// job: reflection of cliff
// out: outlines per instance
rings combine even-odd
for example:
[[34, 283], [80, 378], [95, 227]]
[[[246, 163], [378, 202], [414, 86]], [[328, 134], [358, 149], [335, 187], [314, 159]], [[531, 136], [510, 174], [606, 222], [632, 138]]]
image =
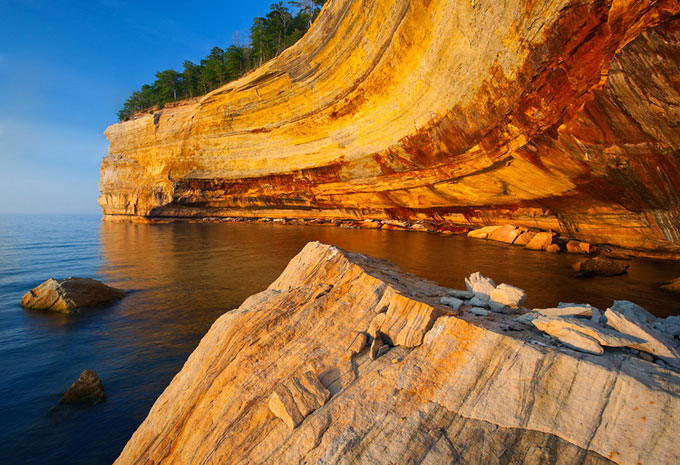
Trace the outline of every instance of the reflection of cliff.
[[[263, 289], [285, 265], [286, 257], [280, 259], [280, 264], [270, 271], [254, 265], [250, 271], [245, 271], [243, 263], [251, 262], [253, 249], [250, 245], [251, 234], [244, 228], [231, 228], [226, 235], [223, 227], [212, 228], [194, 224], [182, 224], [157, 227], [134, 224], [114, 224], [104, 222], [101, 226], [100, 240], [105, 264], [102, 273], [106, 280], [126, 289], [144, 289], [144, 304], [166, 313], [171, 308], [189, 312], [200, 309], [210, 321], [225, 311], [238, 306], [243, 299], [253, 292]], [[183, 320], [183, 315], [167, 315], [168, 319]], [[232, 262], [239, 262], [235, 267]]]
[[451, 0], [331, 0], [309, 33], [291, 49], [255, 72], [204, 97], [201, 101], [162, 111], [155, 125], [153, 115], [108, 127], [109, 153], [102, 162], [100, 203], [106, 215], [161, 216], [284, 216], [401, 217], [457, 222], [510, 222], [562, 230], [572, 237], [639, 248], [677, 249], [680, 233], [680, 4], [675, 0], [602, 0], [585, 2], [574, 0], [480, 0], [469, 3]]

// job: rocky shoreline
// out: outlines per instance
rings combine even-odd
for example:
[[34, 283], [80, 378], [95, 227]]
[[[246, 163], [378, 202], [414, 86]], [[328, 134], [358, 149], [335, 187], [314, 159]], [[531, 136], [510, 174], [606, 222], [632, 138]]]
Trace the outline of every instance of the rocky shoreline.
[[465, 290], [445, 288], [397, 269], [389, 263], [315, 242], [307, 245], [268, 289], [245, 300], [241, 306], [218, 319], [122, 451], [117, 463], [385, 463], [674, 464], [680, 460], [675, 438], [680, 423], [680, 383], [678, 375], [678, 318], [657, 319], [633, 303], [616, 302], [603, 312], [586, 304], [561, 303], [551, 309], [524, 309], [525, 291], [475, 273], [467, 278]]

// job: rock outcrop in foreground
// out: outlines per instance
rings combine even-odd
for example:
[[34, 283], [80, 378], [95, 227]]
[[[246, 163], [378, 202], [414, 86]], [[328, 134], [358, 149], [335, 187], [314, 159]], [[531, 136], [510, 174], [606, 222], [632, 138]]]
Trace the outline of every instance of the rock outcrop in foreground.
[[457, 224], [513, 224], [563, 232], [564, 236], [593, 243], [610, 243], [624, 247], [680, 253], [680, 3], [676, 0], [472, 0], [330, 0], [309, 32], [298, 43], [256, 71], [199, 99], [107, 128], [110, 150], [101, 165], [101, 204], [106, 218], [145, 221], [160, 218], [245, 216], [249, 217], [418, 219]]
[[[631, 350], [608, 346], [601, 356], [572, 350], [527, 325], [519, 324], [513, 314], [473, 311], [461, 301], [491, 294], [500, 287], [477, 273], [470, 278], [467, 292], [447, 289], [398, 270], [388, 263], [317, 243], [309, 243], [267, 290], [255, 295], [217, 321], [159, 399], [120, 455], [117, 464], [149, 463], [390, 464], [490, 464], [513, 463], [536, 464], [678, 464], [677, 433], [680, 427], [680, 379], [677, 373], [633, 355]], [[568, 310], [544, 310], [540, 316], [563, 314], [593, 317], [595, 309], [571, 305]], [[643, 309], [621, 302], [617, 311], [644, 319]], [[506, 286], [500, 290], [511, 296], [519, 293]], [[629, 337], [621, 345], [641, 342], [639, 338]], [[656, 325], [668, 332], [669, 320]]]

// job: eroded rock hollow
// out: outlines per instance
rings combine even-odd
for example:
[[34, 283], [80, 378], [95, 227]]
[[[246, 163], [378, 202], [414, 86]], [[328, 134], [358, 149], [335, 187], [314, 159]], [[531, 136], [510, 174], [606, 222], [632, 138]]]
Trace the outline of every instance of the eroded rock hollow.
[[169, 218], [240, 216], [415, 219], [462, 224], [512, 224], [558, 230], [573, 238], [649, 250], [680, 252], [680, 3], [675, 0], [383, 0], [330, 0], [305, 38], [260, 69], [199, 99], [107, 128], [110, 150], [101, 165], [101, 203], [106, 219], [143, 220]]

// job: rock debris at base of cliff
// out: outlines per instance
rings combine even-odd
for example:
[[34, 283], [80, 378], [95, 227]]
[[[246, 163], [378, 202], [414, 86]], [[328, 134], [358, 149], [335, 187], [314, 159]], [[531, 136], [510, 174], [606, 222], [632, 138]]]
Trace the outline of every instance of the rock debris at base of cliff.
[[[657, 319], [632, 302], [618, 301], [603, 313], [587, 304], [563, 303], [552, 309], [523, 309], [523, 291], [475, 273], [467, 280], [467, 290], [448, 289], [404, 272], [386, 262], [315, 242], [307, 245], [268, 289], [245, 300], [241, 306], [218, 319], [135, 432], [116, 463], [315, 464], [507, 464], [677, 464], [680, 458], [676, 435], [680, 425], [680, 373], [668, 364], [677, 362], [677, 320]], [[588, 339], [602, 348], [598, 355], [577, 344]], [[652, 348], [640, 342], [651, 335], [659, 339]], [[537, 329], [542, 326], [557, 335], [551, 338]], [[647, 334], [629, 335], [630, 330], [644, 329]], [[472, 299], [480, 300], [485, 307], [472, 307]]]

